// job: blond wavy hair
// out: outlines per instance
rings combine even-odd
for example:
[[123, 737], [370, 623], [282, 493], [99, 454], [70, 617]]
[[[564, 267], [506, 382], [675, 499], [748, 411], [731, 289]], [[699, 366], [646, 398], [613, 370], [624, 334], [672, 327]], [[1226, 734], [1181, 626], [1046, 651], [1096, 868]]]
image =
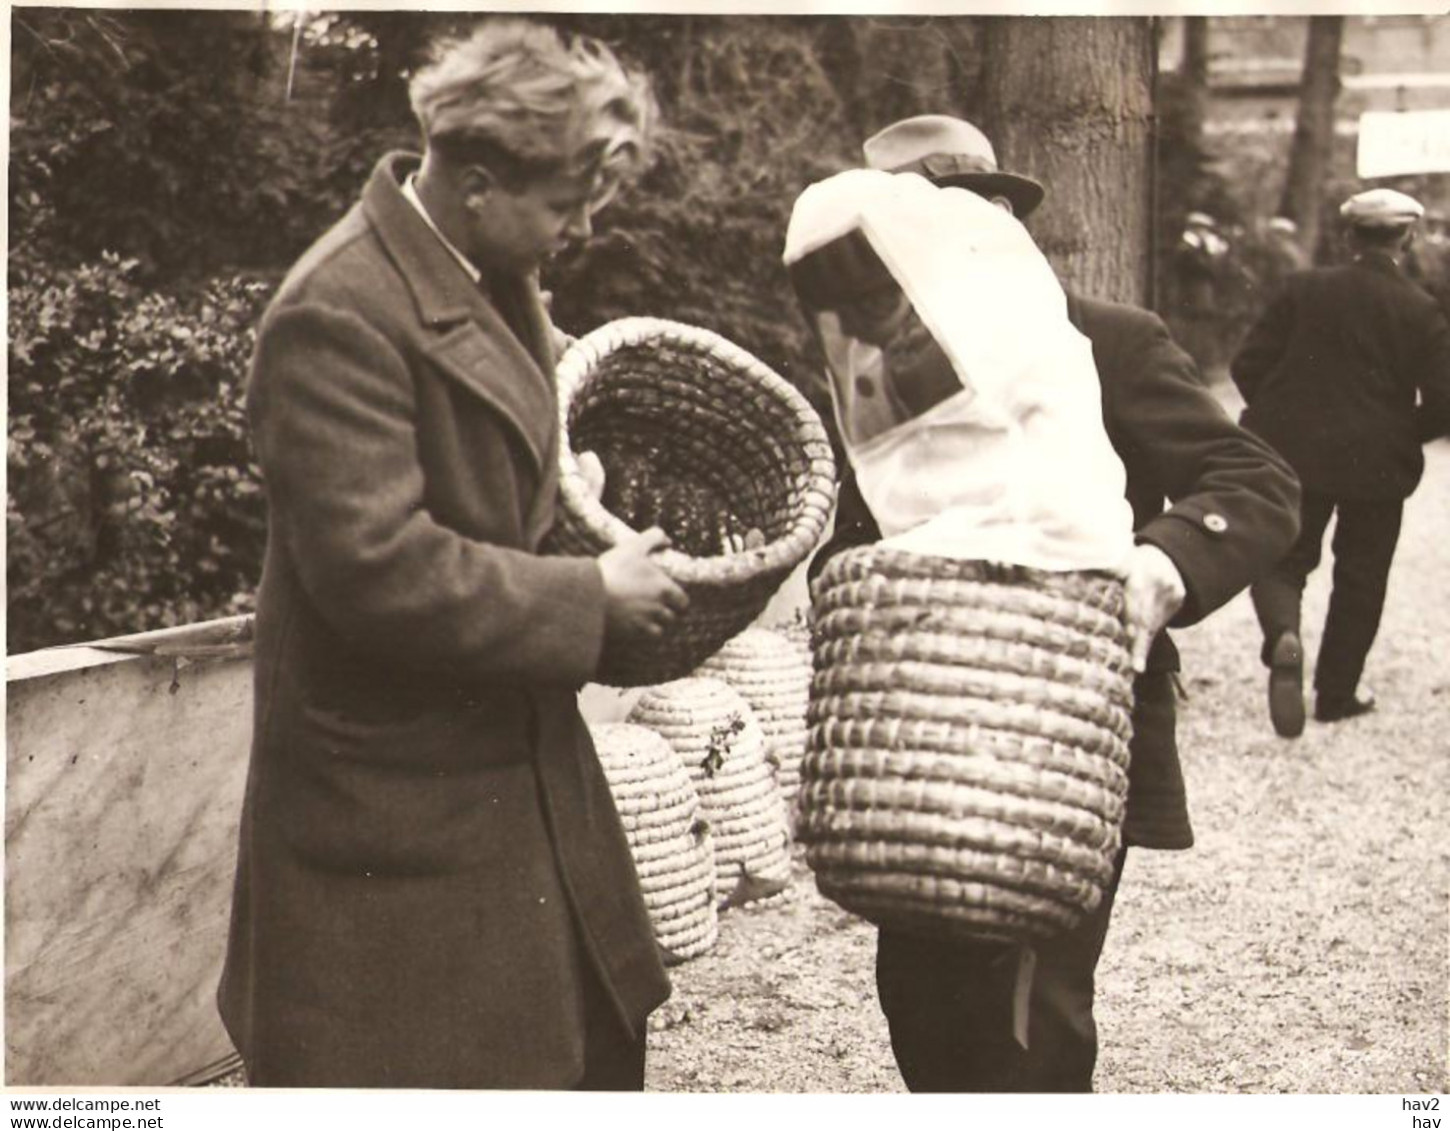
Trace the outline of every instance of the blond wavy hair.
[[428, 147], [455, 164], [483, 164], [506, 182], [519, 183], [557, 174], [623, 177], [636, 173], [647, 161], [658, 112], [646, 77], [625, 68], [605, 44], [589, 37], [565, 36], [552, 27], [520, 18], [486, 20], [465, 38], [446, 40], [435, 47], [431, 61], [417, 72], [410, 84], [410, 101]]

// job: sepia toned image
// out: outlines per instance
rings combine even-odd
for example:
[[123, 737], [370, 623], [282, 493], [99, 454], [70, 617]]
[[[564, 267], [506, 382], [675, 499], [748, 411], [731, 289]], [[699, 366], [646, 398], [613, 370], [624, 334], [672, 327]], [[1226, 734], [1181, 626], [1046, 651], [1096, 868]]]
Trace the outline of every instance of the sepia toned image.
[[1442, 14], [879, 14], [32, 6], [10, 7], [4, 1084], [7, 1089], [178, 1089], [215, 1098], [282, 1089], [723, 1095], [1432, 1096], [1447, 1091], [1450, 724], [1450, 17]]

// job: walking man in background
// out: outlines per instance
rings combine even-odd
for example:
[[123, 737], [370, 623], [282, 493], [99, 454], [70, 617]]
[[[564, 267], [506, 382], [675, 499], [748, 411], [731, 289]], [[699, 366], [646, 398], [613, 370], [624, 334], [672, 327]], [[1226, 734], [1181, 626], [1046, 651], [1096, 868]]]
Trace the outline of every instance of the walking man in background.
[[654, 530], [595, 559], [540, 556], [554, 516], [559, 438], [552, 332], [534, 280], [544, 258], [591, 233], [590, 217], [643, 159], [654, 114], [647, 88], [595, 40], [565, 40], [544, 25], [500, 19], [445, 47], [412, 79], [411, 96], [427, 151], [383, 157], [354, 208], [295, 265], [261, 324], [249, 390], [249, 414], [268, 493], [269, 537], [256, 621], [255, 733], [241, 831], [230, 940], [218, 1003], [254, 1086], [642, 1089], [646, 1017], [670, 992], [618, 816], [576, 702], [607, 648], [658, 636], [688, 600], [649, 556], [665, 539]]
[[1250, 590], [1264, 639], [1261, 657], [1269, 669], [1269, 709], [1275, 732], [1288, 738], [1301, 734], [1305, 723], [1300, 599], [1308, 576], [1320, 562], [1325, 529], [1335, 515], [1333, 586], [1314, 675], [1316, 720], [1331, 722], [1359, 716], [1375, 707], [1374, 695], [1359, 684], [1366, 658], [1377, 632], [1406, 497], [1416, 488], [1423, 470], [1423, 443], [1450, 431], [1450, 325], [1434, 300], [1406, 277], [1401, 264], [1423, 209], [1412, 197], [1389, 189], [1374, 189], [1353, 196], [1341, 207], [1353, 259], [1349, 264], [1295, 273], [1250, 331], [1230, 364], [1231, 376], [1247, 403], [1241, 422], [1282, 452], [1299, 476], [1303, 487], [1300, 535], [1286, 557]]
[[[1067, 294], [1067, 317], [1091, 343], [1108, 437], [1124, 467], [1136, 538], [1124, 586], [1135, 670], [1131, 757], [1122, 849], [1101, 903], [1078, 927], [1035, 946], [1035, 972], [1018, 964], [1019, 948], [993, 942], [946, 940], [881, 929], [877, 957], [877, 988], [899, 1070], [909, 1090], [928, 1092], [1090, 1092], [1098, 1048], [1094, 1015], [1095, 976], [1128, 846], [1184, 850], [1194, 843], [1177, 749], [1174, 678], [1180, 659], [1164, 625], [1191, 626], [1230, 599], [1286, 550], [1295, 532], [1296, 485], [1290, 470], [1268, 446], [1230, 420], [1201, 382], [1192, 359], [1172, 341], [1160, 318], [1146, 310]], [[971, 124], [939, 114], [896, 122], [864, 143], [866, 166], [888, 172], [920, 175], [939, 185], [970, 190], [1021, 218], [1038, 206], [1045, 193], [1039, 182], [999, 169], [990, 141]], [[814, 575], [836, 551], [880, 540], [880, 529], [851, 473], [842, 482], [834, 537], [811, 563]]]
[[1274, 216], [1265, 225], [1254, 264], [1255, 287], [1258, 297], [1254, 312], [1256, 316], [1277, 293], [1287, 276], [1312, 266], [1311, 257], [1299, 242], [1298, 226], [1288, 217]]

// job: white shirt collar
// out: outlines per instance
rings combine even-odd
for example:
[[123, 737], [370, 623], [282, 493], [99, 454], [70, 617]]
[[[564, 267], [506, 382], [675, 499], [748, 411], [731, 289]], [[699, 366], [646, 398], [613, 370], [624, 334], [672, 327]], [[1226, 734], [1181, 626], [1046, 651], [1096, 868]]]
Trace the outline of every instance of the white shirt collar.
[[415, 174], [410, 173], [401, 187], [402, 193], [447, 250], [456, 260], [476, 286], [481, 282], [482, 276], [480, 271], [442, 232], [432, 218], [418, 195], [415, 186]]

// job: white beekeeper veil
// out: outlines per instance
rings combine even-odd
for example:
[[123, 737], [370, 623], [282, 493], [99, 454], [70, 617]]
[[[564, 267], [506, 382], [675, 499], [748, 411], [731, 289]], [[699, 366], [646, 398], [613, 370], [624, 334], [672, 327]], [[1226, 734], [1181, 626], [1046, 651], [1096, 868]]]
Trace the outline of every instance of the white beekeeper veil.
[[785, 263], [828, 362], [834, 411], [858, 486], [888, 545], [921, 553], [1019, 564], [1047, 570], [1120, 569], [1132, 545], [1132, 515], [1125, 498], [1125, 472], [1104, 431], [1100, 388], [1089, 342], [1067, 320], [1065, 297], [1050, 266], [1014, 216], [967, 190], [936, 186], [918, 175], [856, 169], [812, 185], [797, 199], [786, 236]]

